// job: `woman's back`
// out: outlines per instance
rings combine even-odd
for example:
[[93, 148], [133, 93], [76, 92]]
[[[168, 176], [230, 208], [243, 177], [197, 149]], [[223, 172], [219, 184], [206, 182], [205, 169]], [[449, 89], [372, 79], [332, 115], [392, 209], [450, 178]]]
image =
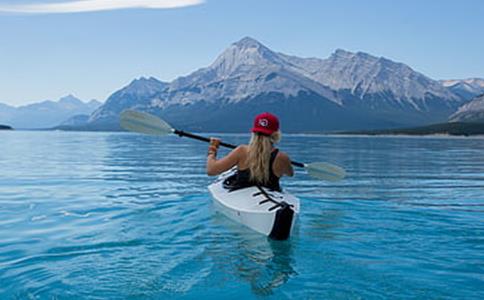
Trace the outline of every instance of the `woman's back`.
[[[278, 157], [279, 151], [277, 148], [273, 148], [268, 158], [269, 162], [268, 166], [268, 179], [264, 182], [259, 182], [251, 175], [251, 171], [249, 167], [248, 159], [250, 151], [249, 145], [245, 150], [246, 152], [246, 157], [245, 161], [241, 160], [241, 161], [237, 166], [238, 170], [235, 177], [235, 184], [239, 187], [243, 187], [250, 186], [258, 184], [268, 188], [274, 190], [280, 191], [281, 189], [279, 182], [280, 178], [283, 174], [282, 170], [276, 174], [274, 167], [275, 162]], [[280, 161], [281, 157], [277, 160]]]
[[[290, 172], [285, 172], [290, 166], [290, 160], [286, 154], [273, 147], [271, 152], [271, 156], [274, 155], [272, 159], [272, 164], [270, 164], [270, 170], [273, 174], [279, 178], [283, 176], [283, 175], [287, 175], [292, 176], [292, 174], [285, 174]], [[250, 146], [246, 145], [241, 145], [240, 148], [241, 148], [239, 160], [237, 164], [238, 170], [245, 170], [249, 169], [249, 163], [248, 159]]]

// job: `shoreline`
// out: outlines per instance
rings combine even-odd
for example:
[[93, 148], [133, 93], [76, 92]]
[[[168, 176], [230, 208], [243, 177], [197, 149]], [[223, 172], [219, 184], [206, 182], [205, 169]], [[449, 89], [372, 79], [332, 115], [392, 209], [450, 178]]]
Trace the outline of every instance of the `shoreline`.
[[[466, 139], [484, 139], [484, 134], [466, 135], [458, 135], [437, 133], [435, 134], [375, 134], [341, 133], [283, 133], [283, 136], [296, 137], [324, 137], [347, 138], [420, 138], [442, 138], [447, 139], [451, 138]], [[60, 133], [58, 132], [67, 133], [101, 133], [138, 134], [126, 131], [125, 131], [79, 130], [40, 129], [10, 129], [2, 131], [9, 132], [53, 132]], [[250, 133], [214, 132], [194, 132], [194, 133], [203, 135], [240, 136], [250, 136]]]

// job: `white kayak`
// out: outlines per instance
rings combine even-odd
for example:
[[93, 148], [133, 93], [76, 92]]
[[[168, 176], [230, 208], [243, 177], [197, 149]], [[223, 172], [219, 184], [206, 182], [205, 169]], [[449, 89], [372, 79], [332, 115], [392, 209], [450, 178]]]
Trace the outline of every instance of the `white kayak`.
[[233, 190], [230, 186], [227, 185], [226, 179], [235, 174], [236, 170], [234, 169], [219, 176], [217, 180], [208, 187], [213, 199], [215, 209], [229, 218], [273, 239], [283, 240], [289, 237], [299, 213], [300, 205], [298, 198], [286, 192], [278, 192], [256, 186]]

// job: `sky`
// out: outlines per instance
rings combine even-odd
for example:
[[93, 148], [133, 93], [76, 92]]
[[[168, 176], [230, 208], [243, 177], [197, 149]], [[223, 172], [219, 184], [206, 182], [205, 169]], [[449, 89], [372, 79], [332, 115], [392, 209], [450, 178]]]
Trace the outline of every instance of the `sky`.
[[255, 38], [273, 50], [297, 56], [326, 58], [339, 48], [351, 51], [361, 51], [407, 64], [414, 69], [434, 79], [447, 79], [477, 77], [484, 78], [484, 40], [481, 35], [484, 25], [484, 1], [478, 0], [393, 0], [374, 0], [370, 1], [350, 0], [331, 1], [327, 0], [147, 0], [0, 0], [0, 103], [18, 106], [48, 99], [55, 100], [70, 93], [86, 101], [92, 99], [103, 101], [112, 93], [136, 78], [152, 76], [167, 82], [208, 65], [228, 46], [246, 36]]

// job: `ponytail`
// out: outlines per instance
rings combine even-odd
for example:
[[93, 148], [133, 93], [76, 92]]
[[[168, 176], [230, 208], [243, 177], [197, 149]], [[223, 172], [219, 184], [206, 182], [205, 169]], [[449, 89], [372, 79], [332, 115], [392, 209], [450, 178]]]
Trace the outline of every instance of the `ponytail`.
[[279, 130], [268, 136], [257, 133], [253, 133], [251, 139], [249, 146], [248, 159], [248, 164], [250, 172], [250, 180], [259, 184], [264, 184], [268, 183], [270, 174], [269, 172], [270, 162], [270, 156], [272, 149], [273, 144], [279, 142], [281, 135]]

